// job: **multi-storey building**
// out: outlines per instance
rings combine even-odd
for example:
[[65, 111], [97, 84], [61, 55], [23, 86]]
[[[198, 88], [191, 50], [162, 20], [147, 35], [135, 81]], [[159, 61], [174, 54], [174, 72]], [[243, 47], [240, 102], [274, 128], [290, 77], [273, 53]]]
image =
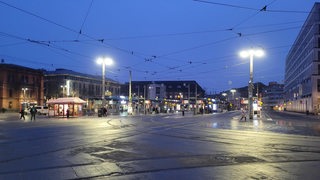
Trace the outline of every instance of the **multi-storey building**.
[[[79, 97], [85, 100], [90, 99], [101, 99], [102, 95], [102, 77], [79, 73], [71, 70], [63, 69], [57, 69], [54, 71], [45, 71], [45, 95], [47, 99], [61, 97]], [[107, 78], [105, 81], [105, 87], [104, 91], [106, 96], [118, 96], [120, 92], [120, 84], [117, 82]]]
[[[180, 99], [191, 100], [197, 98], [195, 97], [203, 98], [205, 93], [205, 92], [199, 84], [195, 81], [132, 81], [131, 91], [133, 96], [141, 97], [145, 97], [145, 99], [155, 100], [172, 99]], [[128, 95], [129, 91], [128, 90], [129, 85], [125, 84], [123, 89], [122, 87], [121, 91], [122, 95]]]
[[269, 82], [269, 85], [264, 87], [262, 95], [262, 99], [263, 105], [265, 108], [271, 108], [271, 109], [276, 107], [281, 108], [283, 108], [283, 102], [284, 104], [283, 95], [283, 91], [284, 85], [276, 82]]
[[26, 108], [31, 105], [43, 105], [44, 101], [44, 92], [43, 94], [44, 78], [43, 71], [17, 65], [2, 63], [0, 65], [0, 108], [16, 111], [22, 108]]
[[[138, 100], [136, 99], [143, 100], [133, 105], [138, 109], [151, 109], [155, 107], [159, 107], [161, 111], [166, 111], [170, 109], [173, 110], [180, 110], [183, 105], [188, 107], [188, 109], [195, 108], [196, 100], [199, 107], [200, 106], [203, 105], [202, 100], [204, 97], [205, 91], [201, 87], [196, 81], [131, 81], [131, 92], [133, 99]], [[123, 85], [121, 89], [121, 94], [125, 96], [129, 96], [129, 83]]]
[[315, 3], [315, 4], [308, 16], [297, 37], [287, 56], [285, 64], [285, 84], [284, 88], [285, 100], [285, 108], [290, 111], [305, 112], [314, 112], [319, 110], [320, 106], [320, 37], [320, 3]]

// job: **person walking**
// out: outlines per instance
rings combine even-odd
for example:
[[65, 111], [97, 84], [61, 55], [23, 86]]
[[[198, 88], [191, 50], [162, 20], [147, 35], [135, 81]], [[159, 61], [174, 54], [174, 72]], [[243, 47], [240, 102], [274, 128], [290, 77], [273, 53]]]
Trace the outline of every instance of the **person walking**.
[[245, 122], [246, 120], [246, 113], [244, 109], [241, 109], [241, 117], [240, 121], [242, 121], [243, 118]]
[[66, 113], [67, 118], [69, 118], [70, 114], [70, 110], [68, 109], [67, 108]]
[[107, 109], [108, 108], [104, 107], [102, 109], [103, 114], [102, 112], [103, 116], [107, 117]]
[[35, 121], [35, 116], [37, 112], [36, 108], [35, 107], [34, 105], [30, 110], [31, 118], [31, 122], [32, 120]]
[[182, 116], [184, 116], [185, 112], [184, 113], [185, 110], [184, 105], [181, 106]]
[[24, 109], [21, 109], [20, 114], [20, 121], [23, 117], [23, 120], [25, 120], [25, 115], [24, 117], [25, 113]]

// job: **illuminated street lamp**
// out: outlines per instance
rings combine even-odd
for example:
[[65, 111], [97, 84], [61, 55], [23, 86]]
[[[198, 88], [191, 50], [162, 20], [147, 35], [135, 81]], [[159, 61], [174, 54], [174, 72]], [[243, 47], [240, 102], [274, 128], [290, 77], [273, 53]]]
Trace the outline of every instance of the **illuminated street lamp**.
[[68, 88], [66, 87], [68, 86], [64, 85], [59, 86], [62, 88], [62, 97], [64, 97], [65, 92], [65, 88]]
[[231, 89], [230, 91], [232, 94], [232, 98], [234, 101], [234, 93], [237, 91], [235, 89]]
[[113, 64], [113, 60], [110, 58], [105, 57], [101, 57], [97, 59], [97, 63], [101, 65], [102, 65], [102, 106], [106, 105], [105, 104], [105, 66], [107, 65], [111, 65]]
[[26, 95], [26, 90], [27, 92], [28, 88], [22, 88], [23, 93], [24, 103], [26, 102], [26, 97], [25, 99]]
[[262, 57], [264, 55], [264, 51], [260, 49], [251, 49], [249, 50], [242, 51], [241, 50], [240, 55], [242, 58], [246, 58], [249, 57], [250, 59], [250, 78], [248, 88], [248, 105], [249, 115], [249, 119], [253, 119], [253, 58], [254, 56], [258, 57]]
[[29, 89], [27, 88], [22, 88], [23, 94], [23, 100], [22, 107], [20, 108], [25, 109], [26, 109], [26, 104], [27, 106], [26, 99], [26, 91]]

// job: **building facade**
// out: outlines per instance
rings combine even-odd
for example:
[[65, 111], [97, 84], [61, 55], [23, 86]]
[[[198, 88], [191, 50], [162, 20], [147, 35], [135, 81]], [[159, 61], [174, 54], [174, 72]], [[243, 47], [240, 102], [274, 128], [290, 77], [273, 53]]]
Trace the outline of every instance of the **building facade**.
[[43, 105], [44, 101], [44, 94], [43, 90], [44, 84], [44, 79], [43, 70], [38, 70], [26, 67], [11, 64], [1, 63], [0, 66], [0, 107], [9, 110], [16, 111], [22, 108], [27, 108], [32, 105]]
[[262, 96], [263, 107], [269, 109], [278, 108], [276, 109], [281, 110], [283, 109], [284, 101], [283, 96], [284, 84], [280, 84], [276, 82], [269, 82], [269, 85], [265, 87], [264, 87], [263, 91]]
[[71, 70], [63, 69], [57, 69], [54, 71], [45, 71], [45, 80], [44, 84], [45, 90], [45, 95], [48, 99], [62, 97], [79, 97], [84, 100], [93, 99], [102, 99], [102, 92], [104, 92], [106, 97], [109, 96], [118, 96], [120, 92], [120, 84], [117, 82], [107, 78], [105, 82], [105, 88], [106, 89], [102, 90], [102, 77], [79, 73]]
[[[134, 97], [145, 97], [145, 99], [155, 100], [172, 99], [176, 99], [193, 100], [197, 97], [199, 98], [203, 98], [205, 94], [205, 92], [199, 84], [195, 81], [132, 81], [131, 90], [133, 98]], [[129, 92], [129, 83], [125, 84], [121, 90], [121, 94], [125, 96], [128, 96]]]
[[285, 79], [284, 92], [285, 106], [286, 110], [291, 111], [312, 113], [318, 111], [320, 107], [320, 97], [319, 99], [320, 91], [320, 32], [320, 3], [315, 3], [315, 4], [308, 16], [297, 37], [287, 56], [285, 64]]
[[[170, 112], [183, 109], [184, 107], [190, 109], [200, 109], [201, 106], [203, 106], [203, 100], [205, 92], [199, 84], [195, 81], [131, 81], [131, 93], [133, 101], [133, 107], [138, 111], [150, 112], [154, 109], [158, 109], [159, 112]], [[129, 96], [129, 83], [127, 83], [122, 86], [121, 91], [121, 95], [125, 96]], [[196, 103], [199, 107], [197, 108]]]

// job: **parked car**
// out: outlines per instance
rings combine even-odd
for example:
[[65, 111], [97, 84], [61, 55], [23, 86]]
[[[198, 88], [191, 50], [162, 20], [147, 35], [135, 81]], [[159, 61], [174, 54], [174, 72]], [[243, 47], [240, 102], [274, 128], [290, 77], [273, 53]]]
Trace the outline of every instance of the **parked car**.
[[48, 113], [48, 107], [46, 106], [35, 106], [36, 110], [37, 108], [37, 113], [40, 115], [47, 115]]

